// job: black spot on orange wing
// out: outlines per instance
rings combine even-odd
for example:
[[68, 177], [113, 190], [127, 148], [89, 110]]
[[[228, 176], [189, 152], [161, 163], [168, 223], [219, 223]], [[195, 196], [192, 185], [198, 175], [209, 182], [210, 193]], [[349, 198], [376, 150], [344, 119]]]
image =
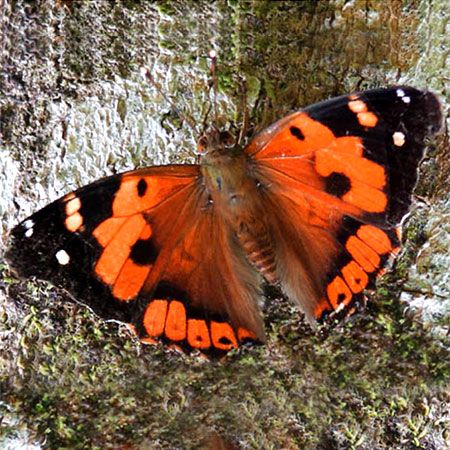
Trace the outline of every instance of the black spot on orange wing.
[[139, 197], [141, 197], [145, 196], [148, 187], [147, 183], [145, 179], [141, 178], [138, 183], [137, 186], [137, 192]]
[[304, 134], [302, 132], [299, 128], [295, 126], [291, 126], [290, 129], [291, 134], [295, 137], [300, 140], [304, 140], [305, 138]]
[[340, 198], [350, 191], [351, 187], [351, 183], [349, 178], [345, 175], [337, 172], [332, 172], [329, 176], [325, 178], [325, 191], [330, 194]]
[[228, 338], [225, 336], [223, 336], [219, 338], [219, 342], [224, 345], [228, 345], [232, 344], [232, 341]]
[[133, 262], [139, 265], [143, 266], [151, 264], [155, 262], [158, 255], [160, 251], [154, 246], [154, 241], [151, 237], [145, 240], [139, 239], [131, 248], [130, 257]]

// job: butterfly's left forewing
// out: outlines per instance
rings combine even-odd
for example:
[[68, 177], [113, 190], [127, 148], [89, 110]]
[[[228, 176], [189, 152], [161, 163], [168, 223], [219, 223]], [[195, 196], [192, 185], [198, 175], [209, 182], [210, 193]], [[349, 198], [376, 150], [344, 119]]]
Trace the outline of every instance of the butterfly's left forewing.
[[33, 276], [50, 281], [66, 289], [78, 300], [92, 308], [100, 316], [127, 322], [131, 320], [133, 307], [132, 299], [137, 296], [157, 256], [165, 237], [159, 236], [160, 242], [156, 242], [150, 225], [146, 219], [146, 212], [155, 208], [161, 203], [188, 196], [198, 176], [198, 168], [194, 166], [171, 166], [138, 170], [106, 178], [82, 188], [52, 203], [31, 216], [13, 229], [11, 235], [11, 245], [7, 253], [7, 259], [18, 274], [25, 277]]
[[323, 319], [326, 315], [342, 310], [346, 313], [362, 298], [364, 289], [370, 287], [398, 251], [400, 243], [400, 222], [410, 206], [412, 190], [417, 180], [417, 167], [423, 155], [426, 138], [439, 130], [443, 121], [439, 102], [434, 94], [412, 88], [400, 87], [367, 91], [337, 98], [314, 105], [281, 120], [256, 137], [245, 151], [253, 157], [255, 175], [267, 189], [263, 192], [277, 243], [279, 276], [283, 289], [291, 299], [298, 302], [310, 320]]

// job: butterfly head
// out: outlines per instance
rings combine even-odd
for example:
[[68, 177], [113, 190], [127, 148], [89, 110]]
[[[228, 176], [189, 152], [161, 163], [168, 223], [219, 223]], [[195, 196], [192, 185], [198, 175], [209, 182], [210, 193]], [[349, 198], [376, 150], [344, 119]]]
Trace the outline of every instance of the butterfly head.
[[234, 192], [239, 181], [245, 178], [243, 160], [244, 156], [236, 144], [234, 136], [228, 131], [221, 130], [215, 126], [211, 126], [200, 138], [198, 142], [198, 153], [202, 155], [201, 162], [202, 173], [209, 192], [215, 192], [225, 196], [228, 191]]
[[235, 146], [236, 140], [234, 136], [230, 132], [225, 130], [220, 130], [217, 126], [212, 126], [201, 135], [198, 141], [197, 146], [197, 153], [203, 156], [216, 154], [217, 155], [221, 155], [229, 153], [231, 149]]

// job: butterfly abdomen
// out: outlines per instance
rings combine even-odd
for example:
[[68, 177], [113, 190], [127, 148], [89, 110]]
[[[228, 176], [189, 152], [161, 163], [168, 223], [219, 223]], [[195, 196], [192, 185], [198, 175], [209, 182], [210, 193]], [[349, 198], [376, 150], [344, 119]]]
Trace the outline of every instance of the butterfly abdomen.
[[259, 227], [242, 221], [239, 225], [237, 232], [237, 238], [248, 260], [263, 276], [268, 283], [275, 284], [278, 280], [276, 272], [276, 264], [275, 253], [273, 243], [267, 230], [263, 227], [259, 234], [254, 233]]

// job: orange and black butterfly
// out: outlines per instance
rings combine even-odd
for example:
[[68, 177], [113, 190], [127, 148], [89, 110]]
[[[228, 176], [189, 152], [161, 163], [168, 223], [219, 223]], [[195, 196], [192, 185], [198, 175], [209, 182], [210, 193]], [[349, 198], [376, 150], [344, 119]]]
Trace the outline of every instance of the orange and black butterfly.
[[371, 286], [400, 248], [400, 222], [408, 211], [427, 137], [437, 134], [442, 124], [441, 104], [433, 93], [404, 86], [356, 93], [321, 102], [287, 116], [260, 133], [244, 148], [230, 144], [229, 135], [212, 126], [201, 139], [204, 152], [199, 164], [150, 167], [108, 177], [68, 194], [31, 216], [12, 230], [12, 244], [7, 256], [12, 266], [22, 277], [37, 276], [63, 287], [102, 317], [129, 323], [143, 342], [163, 341], [187, 349], [198, 349], [206, 353], [225, 352], [247, 341], [265, 341], [260, 306], [263, 282], [280, 286], [285, 295], [301, 309], [310, 323], [351, 313], [362, 302], [365, 289]]

